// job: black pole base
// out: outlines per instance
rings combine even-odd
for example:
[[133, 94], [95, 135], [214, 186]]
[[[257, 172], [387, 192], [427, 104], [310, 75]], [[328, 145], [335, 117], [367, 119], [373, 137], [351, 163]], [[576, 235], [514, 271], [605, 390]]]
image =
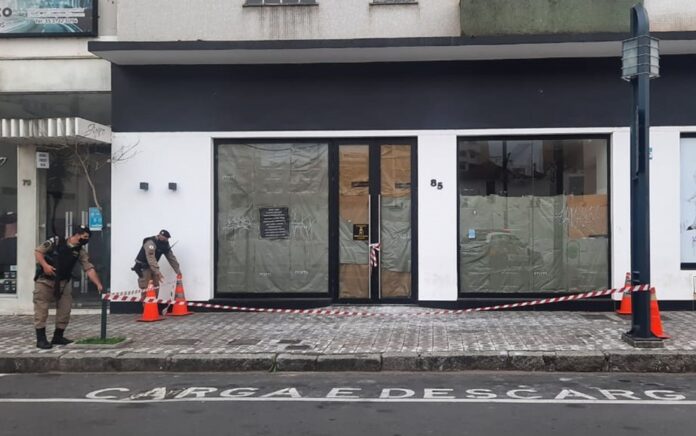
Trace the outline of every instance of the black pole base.
[[646, 338], [639, 338], [632, 336], [629, 331], [628, 333], [623, 333], [621, 337], [622, 340], [635, 348], [663, 348], [664, 344], [662, 339], [656, 337]]

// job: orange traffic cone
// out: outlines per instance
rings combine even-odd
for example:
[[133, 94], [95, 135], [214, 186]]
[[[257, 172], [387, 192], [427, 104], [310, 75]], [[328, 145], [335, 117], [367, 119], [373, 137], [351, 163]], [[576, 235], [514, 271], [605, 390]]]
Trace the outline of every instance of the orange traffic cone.
[[[616, 313], [622, 315], [632, 315], [632, 300], [630, 292], [623, 292], [623, 295], [620, 306]], [[625, 278], [625, 283], [624, 287], [631, 287], [631, 273], [627, 271]]]
[[186, 302], [182, 280], [182, 275], [178, 273], [176, 282], [175, 293], [175, 301], [172, 309], [171, 316], [184, 316], [194, 314], [188, 311], [188, 305], [187, 307]]
[[[164, 319], [159, 315], [157, 302], [153, 301], [143, 302], [143, 313], [141, 318], [136, 321], [143, 322], [149, 322], [160, 321]], [[147, 288], [146, 293], [146, 298], [151, 299], [156, 299], [157, 297], [154, 288], [153, 282], [150, 281]]]
[[651, 327], [651, 333], [657, 337], [663, 339], [669, 339], [671, 336], [666, 335], [663, 329], [662, 323], [659, 311], [658, 302], [656, 296], [655, 288], [650, 288], [650, 313], [651, 319], [650, 323]]

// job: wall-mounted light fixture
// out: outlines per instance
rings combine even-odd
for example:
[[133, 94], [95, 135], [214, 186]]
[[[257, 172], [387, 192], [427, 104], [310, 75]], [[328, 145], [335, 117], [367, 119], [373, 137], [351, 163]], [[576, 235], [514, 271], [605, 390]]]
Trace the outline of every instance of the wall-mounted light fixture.
[[142, 190], [147, 191], [149, 189], [149, 185], [148, 182], [140, 182], [139, 184], [139, 188]]
[[176, 191], [177, 189], [177, 183], [173, 182], [169, 182], [168, 185], [168, 189], [173, 190], [171, 191]]

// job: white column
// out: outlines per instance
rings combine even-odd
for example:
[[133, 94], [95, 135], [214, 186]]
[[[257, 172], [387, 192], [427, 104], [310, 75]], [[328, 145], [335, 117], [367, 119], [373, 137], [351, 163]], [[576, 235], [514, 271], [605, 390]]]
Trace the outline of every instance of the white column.
[[612, 287], [623, 287], [625, 278], [625, 273], [630, 271], [631, 262], [630, 205], [630, 129], [623, 129], [613, 133], [611, 140], [611, 195], [610, 199], [611, 219], [611, 239]]
[[[418, 139], [418, 295], [420, 301], [455, 301], [457, 297], [457, 227], [457, 137], [453, 135], [420, 135]], [[436, 180], [436, 186], [431, 186], [431, 180]], [[437, 188], [441, 183], [441, 189]]]
[[662, 300], [690, 300], [694, 299], [691, 278], [691, 271], [681, 271], [680, 230], [680, 165], [680, 128], [668, 127], [652, 127], [650, 133], [651, 158], [650, 163], [650, 232], [651, 254], [651, 283], [656, 289], [657, 299]]
[[17, 231], [18, 235], [17, 252], [17, 312], [32, 312], [32, 297], [34, 284], [33, 279], [35, 268], [34, 250], [39, 243], [38, 236], [38, 208], [37, 185], [36, 152], [36, 145], [23, 145], [18, 148], [18, 164], [17, 179], [18, 193], [17, 198], [18, 202], [17, 206], [18, 224]]

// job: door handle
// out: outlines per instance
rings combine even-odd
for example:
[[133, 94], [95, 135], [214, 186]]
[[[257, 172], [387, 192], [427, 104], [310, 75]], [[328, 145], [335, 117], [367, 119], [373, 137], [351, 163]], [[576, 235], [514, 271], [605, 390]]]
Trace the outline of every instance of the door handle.
[[372, 280], [371, 273], [372, 269], [371, 264], [371, 249], [372, 239], [371, 232], [372, 234], [371, 215], [372, 217], [371, 208], [371, 194], [368, 194], [368, 216], [367, 220], [368, 224], [368, 242], [367, 247], [368, 249], [366, 255], [367, 255], [368, 275], [368, 298], [372, 299]]
[[381, 194], [378, 194], [378, 209], [377, 213], [378, 215], [377, 219], [378, 231], [378, 239], [377, 243], [379, 248], [380, 248], [377, 252], [377, 259], [378, 259], [377, 263], [378, 285], [379, 283], [378, 289], [379, 299], [381, 300], [382, 297], [381, 292], [382, 288], [381, 283], [381, 251], [382, 253], [381, 246]]

